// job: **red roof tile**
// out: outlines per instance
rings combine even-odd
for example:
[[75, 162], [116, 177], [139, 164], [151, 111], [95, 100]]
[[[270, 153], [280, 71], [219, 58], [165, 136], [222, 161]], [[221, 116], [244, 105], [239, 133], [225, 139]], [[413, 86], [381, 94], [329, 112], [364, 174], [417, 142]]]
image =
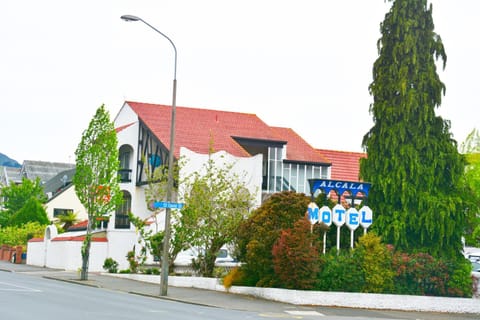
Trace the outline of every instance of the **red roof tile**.
[[[258, 140], [277, 141], [287, 141], [287, 160], [317, 162], [323, 163], [325, 159], [312, 147], [290, 129], [270, 127], [254, 114], [242, 113], [214, 110], [183, 107], [176, 107], [175, 139], [175, 157], [179, 158], [179, 150], [181, 146], [185, 147], [195, 152], [206, 154], [209, 150], [210, 140], [214, 144], [213, 148], [217, 151], [225, 151], [235, 156], [251, 156], [234, 139], [234, 137]], [[126, 101], [126, 102], [144, 123], [168, 149], [169, 144], [171, 115], [171, 106]]]
[[[81, 235], [83, 236], [76, 236], [62, 237], [60, 236], [52, 239], [52, 241], [56, 241], [54, 242], [61, 241], [84, 241], [85, 239], [85, 235]], [[92, 237], [91, 240], [93, 242], [108, 242], [108, 239], [105, 237]]]
[[324, 164], [330, 163], [329, 159], [325, 158], [322, 154], [320, 154], [294, 131], [290, 128], [276, 127], [272, 127], [274, 130], [283, 140], [287, 141], [287, 159], [291, 160], [309, 162], [326, 163]]
[[361, 158], [365, 158], [367, 154], [357, 152], [337, 151], [331, 150], [317, 149], [317, 151], [330, 160], [332, 164], [331, 169], [331, 180], [352, 181], [359, 181], [359, 171], [360, 167], [359, 163]]

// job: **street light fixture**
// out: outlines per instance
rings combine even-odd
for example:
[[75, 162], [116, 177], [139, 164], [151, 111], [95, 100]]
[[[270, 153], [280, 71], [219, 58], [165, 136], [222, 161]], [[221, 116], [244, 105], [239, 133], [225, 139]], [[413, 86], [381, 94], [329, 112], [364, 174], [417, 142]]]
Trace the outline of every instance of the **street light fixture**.
[[[163, 33], [142, 19], [132, 15], [124, 15], [120, 18], [125, 21], [140, 21], [142, 22], [168, 40], [171, 44], [174, 50], [174, 72], [173, 85], [172, 108], [170, 136], [170, 142], [168, 162], [167, 196], [167, 202], [172, 202], [173, 177], [174, 145], [175, 122], [176, 112], [176, 92], [177, 82], [176, 78], [177, 62], [177, 51], [176, 47], [171, 39]], [[166, 207], [165, 223], [163, 249], [161, 262], [162, 262], [160, 282], [160, 296], [167, 296], [168, 285], [169, 257], [168, 258], [170, 235], [170, 223], [171, 209]]]

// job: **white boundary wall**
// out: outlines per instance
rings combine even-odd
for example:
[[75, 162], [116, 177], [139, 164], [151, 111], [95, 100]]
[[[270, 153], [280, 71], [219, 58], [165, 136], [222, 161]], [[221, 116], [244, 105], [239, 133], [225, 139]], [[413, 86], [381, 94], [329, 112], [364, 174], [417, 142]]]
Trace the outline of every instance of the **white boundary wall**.
[[[233, 286], [227, 291], [217, 278], [186, 277], [170, 276], [168, 282], [170, 286], [179, 287], [187, 287], [219, 291], [252, 296], [265, 299], [298, 305], [327, 306], [378, 309], [391, 310], [414, 311], [456, 313], [480, 313], [480, 303], [479, 299], [469, 298], [457, 298], [403, 295], [354, 293], [292, 290], [285, 289]], [[152, 275], [132, 274], [111, 274], [103, 273], [107, 275], [152, 283], [159, 283], [159, 276]], [[480, 277], [480, 274], [473, 276]]]
[[[82, 267], [81, 249], [83, 242], [77, 238], [72, 240], [72, 237], [83, 236], [85, 232], [71, 232], [58, 235], [55, 225], [51, 225], [47, 227], [43, 241], [29, 241], [27, 247], [27, 257], [26, 264], [63, 270], [76, 271]], [[107, 237], [107, 241], [96, 241], [92, 239], [89, 262], [89, 271], [94, 272], [100, 272], [104, 271], [103, 264], [106, 258], [110, 257], [119, 263], [118, 270], [127, 269], [129, 266], [126, 257], [127, 252], [133, 249], [137, 242], [137, 236], [134, 230], [106, 230]]]

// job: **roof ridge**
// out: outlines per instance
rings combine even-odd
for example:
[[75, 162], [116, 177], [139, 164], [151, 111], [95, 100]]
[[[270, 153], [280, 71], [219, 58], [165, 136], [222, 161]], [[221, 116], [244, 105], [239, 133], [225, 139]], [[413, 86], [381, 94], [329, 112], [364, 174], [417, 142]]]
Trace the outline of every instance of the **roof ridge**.
[[[263, 122], [255, 113], [251, 112], [242, 112], [226, 110], [214, 109], [206, 107], [192, 107], [182, 106], [176, 105], [176, 109], [200, 110], [204, 111], [213, 112], [229, 113], [238, 114], [249, 115], [254, 116], [261, 120]], [[171, 107], [171, 105], [167, 104], [150, 103], [134, 101], [126, 101], [124, 102], [128, 104], [132, 103], [136, 104], [147, 105], [157, 107]]]

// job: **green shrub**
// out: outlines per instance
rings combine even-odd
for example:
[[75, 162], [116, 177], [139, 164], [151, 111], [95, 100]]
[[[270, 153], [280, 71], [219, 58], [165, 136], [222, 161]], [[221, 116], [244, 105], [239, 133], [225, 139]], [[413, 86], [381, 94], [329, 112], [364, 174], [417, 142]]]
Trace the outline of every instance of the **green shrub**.
[[464, 297], [472, 297], [473, 293], [477, 291], [478, 284], [475, 280], [477, 279], [471, 275], [472, 269], [471, 262], [468, 260], [461, 257], [458, 261], [454, 261], [447, 264], [449, 270], [448, 272], [450, 276], [447, 283], [447, 296]]
[[106, 258], [103, 265], [103, 269], [109, 272], [110, 273], [117, 273], [118, 269], [118, 262], [116, 261], [112, 258]]
[[128, 250], [126, 257], [130, 267], [129, 269], [131, 273], [137, 273], [139, 265], [139, 263], [135, 255], [135, 251], [133, 250], [129, 251]]
[[147, 268], [143, 270], [144, 275], [145, 274], [152, 275], [152, 274], [154, 275], [158, 275], [160, 274], [160, 270], [157, 268]]
[[392, 253], [385, 245], [381, 243], [381, 238], [372, 233], [368, 233], [360, 237], [356, 247], [355, 246], [356, 255], [359, 259], [359, 262], [364, 272], [364, 286], [361, 292], [378, 293], [392, 292], [393, 288], [393, 283], [394, 273], [392, 269]]
[[132, 273], [130, 269], [123, 269], [118, 272], [121, 274], [128, 274]]
[[365, 285], [365, 275], [358, 257], [355, 250], [351, 251], [343, 250], [337, 253], [337, 250], [332, 250], [323, 257], [323, 263], [322, 270], [320, 273], [317, 289], [324, 291], [361, 292]]
[[29, 222], [21, 226], [11, 226], [0, 228], [0, 244], [4, 244], [12, 246], [22, 245], [26, 250], [27, 243], [29, 239], [34, 238], [39, 238], [44, 236], [46, 226], [41, 224], [38, 222]]

